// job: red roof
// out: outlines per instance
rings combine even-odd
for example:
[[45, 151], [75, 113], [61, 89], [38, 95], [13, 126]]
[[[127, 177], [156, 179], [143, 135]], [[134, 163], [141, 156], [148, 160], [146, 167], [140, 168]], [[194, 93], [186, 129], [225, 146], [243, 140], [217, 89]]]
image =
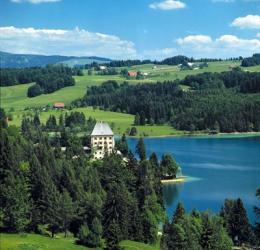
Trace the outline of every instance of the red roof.
[[65, 106], [65, 104], [61, 102], [56, 102], [58, 103], [54, 103], [54, 108], [64, 108]]
[[137, 72], [131, 71], [129, 71], [128, 74], [128, 76], [132, 77], [136, 77], [137, 76]]

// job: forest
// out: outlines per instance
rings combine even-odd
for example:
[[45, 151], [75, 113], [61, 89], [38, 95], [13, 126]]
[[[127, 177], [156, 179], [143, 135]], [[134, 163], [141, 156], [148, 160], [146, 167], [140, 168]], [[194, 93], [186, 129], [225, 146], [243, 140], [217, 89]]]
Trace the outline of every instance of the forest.
[[76, 85], [72, 75], [84, 75], [80, 69], [61, 66], [47, 66], [45, 67], [39, 67], [19, 69], [1, 69], [1, 74], [0, 78], [1, 86], [8, 86], [20, 84], [24, 84], [34, 82], [36, 83], [28, 88], [27, 97], [34, 97], [43, 94], [51, 93], [55, 91], [64, 87]]
[[246, 67], [259, 65], [260, 63], [260, 54], [253, 54], [253, 56], [251, 57], [244, 58], [241, 63], [241, 66]]
[[[82, 99], [76, 100], [73, 104], [79, 106], [97, 106], [107, 110], [120, 112], [124, 112], [135, 115], [135, 125], [156, 124], [170, 124], [176, 129], [191, 131], [205, 130], [221, 132], [235, 132], [260, 131], [260, 101], [259, 90], [260, 74], [244, 72], [236, 69], [230, 72], [216, 73], [205, 73], [193, 76], [187, 76], [184, 80], [180, 80], [164, 82], [131, 85], [126, 82], [122, 84], [112, 81], [108, 81], [99, 86], [94, 86], [88, 89], [86, 94]], [[189, 91], [183, 91], [179, 84], [186, 84], [193, 88]]]
[[[121, 151], [123, 155], [114, 154], [105, 156], [104, 161], [92, 161], [82, 150], [82, 141], [74, 135], [72, 130], [66, 131], [69, 136], [63, 138], [66, 142], [66, 151], [61, 151], [60, 145], [53, 146], [45, 129], [47, 125], [41, 123], [37, 114], [32, 120], [24, 119], [21, 131], [16, 127], [7, 125], [5, 112], [0, 108], [0, 144], [2, 151], [0, 157], [0, 232], [18, 233], [33, 232], [53, 238], [58, 233], [63, 232], [66, 238], [70, 232], [74, 235], [76, 243], [93, 248], [97, 247], [114, 250], [120, 249], [119, 244], [121, 240], [128, 239], [151, 244], [161, 240], [161, 248], [166, 250], [175, 249], [194, 249], [231, 250], [233, 245], [249, 244], [254, 245], [259, 239], [259, 223], [254, 229], [249, 223], [243, 203], [240, 199], [225, 201], [219, 215], [194, 210], [190, 213], [186, 213], [182, 203], [178, 205], [171, 220], [166, 217], [164, 209], [162, 193], [161, 173], [170, 166], [175, 169], [176, 163], [170, 155], [164, 155], [160, 162], [155, 153], [148, 156], [145, 149], [144, 141], [141, 137], [136, 147], [137, 159], [129, 149], [124, 135], [116, 144], [117, 149]], [[79, 116], [83, 119], [82, 113], [73, 114], [65, 119], [60, 119], [58, 125], [60, 129], [64, 129]], [[164, 226], [161, 239], [158, 237], [159, 224], [163, 222]], [[257, 206], [255, 212], [259, 215], [259, 210]], [[128, 161], [123, 161], [122, 157], [126, 157]], [[90, 120], [85, 118], [85, 125]], [[48, 118], [49, 123], [54, 118]]]
[[[224, 59], [208, 58], [199, 58], [201, 59], [190, 58], [186, 56], [181, 55], [177, 55], [172, 57], [166, 58], [160, 61], [144, 60], [124, 60], [110, 61], [112, 62], [106, 64], [107, 66], [112, 67], [128, 67], [137, 65], [148, 64], [167, 65], [177, 65], [189, 62], [208, 62], [221, 61]], [[242, 57], [238, 57], [240, 58], [231, 58], [225, 60], [242, 60]], [[85, 66], [88, 68], [91, 66], [87, 65]]]

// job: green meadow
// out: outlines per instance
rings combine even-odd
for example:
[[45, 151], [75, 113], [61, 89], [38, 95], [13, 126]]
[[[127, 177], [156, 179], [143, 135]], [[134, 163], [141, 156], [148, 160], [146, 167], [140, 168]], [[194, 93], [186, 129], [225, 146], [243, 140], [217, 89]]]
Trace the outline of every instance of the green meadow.
[[[187, 75], [203, 73], [204, 72], [218, 72], [231, 70], [231, 67], [239, 66], [240, 62], [238, 61], [223, 61], [221, 62], [211, 62], [207, 68], [194, 70], [187, 70], [181, 71], [177, 66], [161, 65], [156, 65], [148, 64], [129, 67], [126, 69], [131, 70], [147, 72], [148, 76], [144, 80], [127, 79], [119, 75], [111, 76], [87, 75], [75, 77], [76, 82], [75, 86], [67, 87], [50, 94], [38, 96], [33, 98], [27, 98], [27, 88], [32, 85], [32, 83], [28, 84], [18, 85], [6, 87], [0, 87], [1, 99], [1, 107], [8, 109], [13, 108], [16, 110], [22, 110], [27, 107], [35, 107], [51, 105], [55, 102], [63, 102], [67, 105], [76, 99], [84, 96], [88, 87], [95, 85], [99, 85], [103, 82], [109, 80], [115, 80], [119, 82], [127, 81], [133, 84], [145, 82], [152, 82], [169, 80], [182, 79]], [[255, 66], [253, 67], [249, 67], [243, 70], [252, 71], [256, 71], [260, 72], [260, 66]], [[186, 85], [183, 89], [187, 89]], [[118, 68], [119, 70], [123, 68]]]
[[[73, 111], [83, 112], [85, 114], [86, 118], [90, 117], [94, 118], [98, 121], [108, 122], [113, 130], [115, 134], [121, 135], [129, 130], [133, 125], [134, 121], [134, 117], [133, 115], [115, 112], [99, 110], [100, 109], [94, 109], [91, 107], [87, 107], [83, 108], [76, 108], [72, 110]], [[184, 131], [179, 131], [168, 125], [153, 125], [155, 126], [148, 125], [143, 126], [135, 126], [138, 132], [136, 136], [152, 136], [175, 135], [182, 135]], [[15, 111], [11, 114], [13, 114], [13, 119], [9, 124], [12, 125], [20, 126], [23, 115], [31, 117], [35, 116], [33, 111]], [[48, 111], [43, 111], [39, 112], [39, 116], [42, 123], [46, 123], [47, 120], [50, 115], [54, 115], [57, 119], [61, 114], [72, 111], [63, 110], [50, 110]]]
[[[88, 249], [97, 250], [102, 250], [99, 248], [95, 248], [95, 249], [77, 245], [75, 243], [75, 238], [70, 237], [66, 238], [62, 236], [56, 237], [57, 238], [52, 238], [35, 234], [0, 234], [0, 249], [3, 250], [90, 250]], [[159, 250], [159, 244], [152, 246], [142, 243], [127, 240], [121, 242], [120, 245], [122, 247], [126, 250]]]
[[[102, 76], [94, 74], [92, 75], [87, 75], [85, 70], [85, 76], [75, 76], [75, 86], [67, 87], [50, 94], [43, 95], [32, 98], [27, 98], [27, 89], [34, 83], [4, 87], [0, 87], [1, 107], [5, 108], [7, 112], [13, 116], [13, 120], [9, 124], [20, 125], [23, 115], [33, 115], [32, 111], [25, 110], [25, 108], [44, 107], [48, 105], [52, 106], [54, 102], [64, 102], [67, 106], [75, 99], [83, 97], [86, 93], [88, 87], [101, 84], [105, 81], [110, 80], [114, 80], [120, 83], [127, 81], [132, 84], [135, 84], [145, 82], [152, 82], [169, 80], [182, 79], [188, 75], [206, 72], [219, 72], [231, 70], [231, 68], [240, 65], [240, 61], [223, 61], [219, 62], [210, 62], [206, 68], [194, 70], [185, 70], [181, 71], [177, 66], [161, 65], [148, 64], [129, 67], [126, 68], [129, 70], [147, 72], [148, 74], [145, 79], [141, 80], [131, 79], [127, 79], [120, 75], [111, 76], [109, 75]], [[105, 121], [111, 124], [115, 133], [120, 134], [124, 133], [133, 126], [134, 116], [127, 114], [99, 110], [95, 110], [90, 107], [78, 108], [73, 110], [84, 112], [87, 118], [90, 116], [99, 120]], [[183, 132], [174, 130], [171, 126], [166, 125], [158, 126], [147, 126], [137, 126], [138, 136], [157, 136], [183, 134]], [[52, 110], [45, 112], [40, 112], [40, 117], [42, 122], [46, 122], [47, 118], [52, 114], [58, 117], [61, 112], [66, 112], [68, 111]], [[260, 66], [256, 66], [252, 67], [244, 68], [242, 69], [248, 71], [260, 72]], [[189, 90], [189, 86], [182, 85], [183, 90], [187, 91]], [[117, 68], [119, 71], [123, 68]]]

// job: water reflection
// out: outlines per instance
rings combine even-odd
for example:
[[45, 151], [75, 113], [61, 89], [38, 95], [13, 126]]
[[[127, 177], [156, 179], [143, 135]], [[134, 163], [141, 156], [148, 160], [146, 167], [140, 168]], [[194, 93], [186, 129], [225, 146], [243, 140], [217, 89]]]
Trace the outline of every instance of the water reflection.
[[179, 192], [182, 188], [183, 184], [165, 184], [163, 187], [163, 194], [166, 206], [172, 206], [179, 197]]

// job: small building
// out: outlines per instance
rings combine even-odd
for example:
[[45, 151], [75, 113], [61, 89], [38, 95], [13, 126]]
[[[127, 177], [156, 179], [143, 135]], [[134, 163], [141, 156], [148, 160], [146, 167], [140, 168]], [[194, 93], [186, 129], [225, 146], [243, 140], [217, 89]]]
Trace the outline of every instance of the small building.
[[105, 153], [111, 154], [113, 151], [115, 146], [114, 135], [114, 134], [110, 127], [107, 123], [103, 122], [97, 122], [91, 134], [91, 150], [94, 156], [94, 159], [101, 159], [104, 157]]
[[65, 104], [61, 102], [56, 102], [55, 104], [54, 102], [53, 108], [57, 109], [61, 109], [65, 108]]
[[107, 69], [107, 66], [100, 65], [99, 68], [100, 70], [104, 70]]
[[137, 72], [133, 71], [128, 71], [128, 76], [131, 77], [136, 77], [137, 76]]

